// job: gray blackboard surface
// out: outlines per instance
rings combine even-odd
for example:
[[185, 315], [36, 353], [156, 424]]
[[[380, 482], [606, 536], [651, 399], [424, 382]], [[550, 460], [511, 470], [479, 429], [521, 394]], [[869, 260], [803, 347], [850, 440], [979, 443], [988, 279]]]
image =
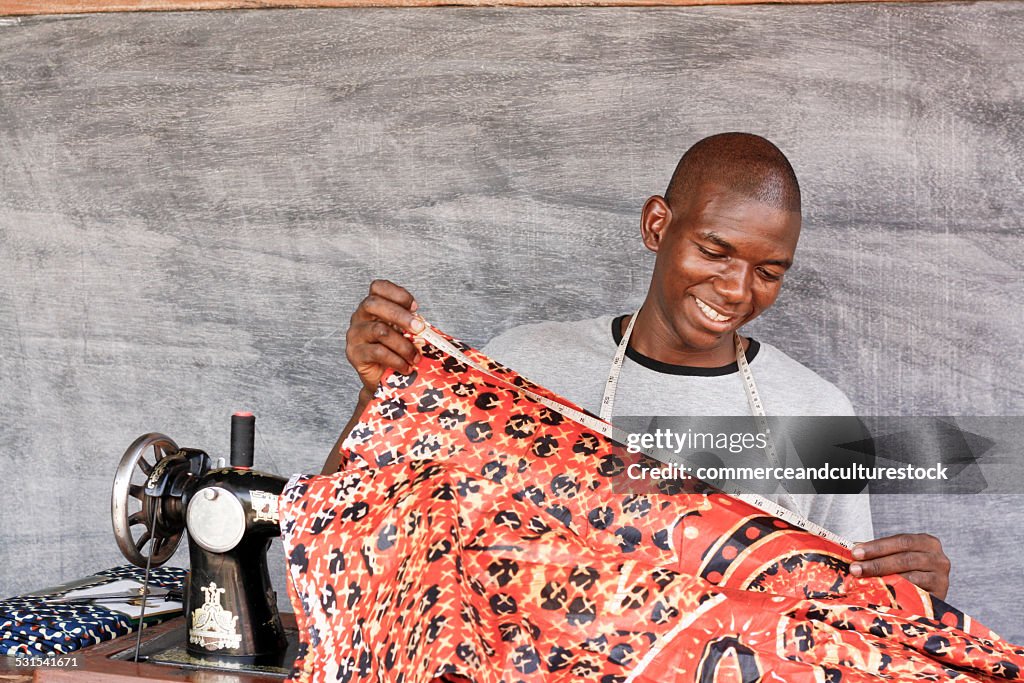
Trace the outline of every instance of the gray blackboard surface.
[[[680, 152], [705, 134], [740, 129], [769, 136], [791, 157], [804, 189], [805, 231], [781, 300], [751, 329], [842, 387], [864, 415], [1022, 416], [1020, 339], [1024, 330], [1022, 210], [1024, 206], [1024, 5], [991, 2], [975, 4], [702, 7], [698, 8], [308, 10], [82, 15], [0, 20], [0, 482], [0, 595], [15, 594], [87, 574], [120, 561], [109, 525], [109, 490], [119, 454], [142, 432], [157, 431], [220, 456], [226, 452], [230, 412], [245, 408], [258, 414], [257, 465], [282, 474], [318, 470], [354, 402], [358, 382], [343, 358], [346, 320], [374, 276], [408, 285], [433, 323], [476, 345], [513, 324], [629, 311], [643, 298], [653, 259], [638, 241], [638, 213], [647, 195], [662, 192]], [[1024, 641], [1018, 550], [1024, 515], [1019, 494], [874, 499], [877, 532], [929, 531], [943, 539], [954, 564], [950, 600], [1011, 640]]]

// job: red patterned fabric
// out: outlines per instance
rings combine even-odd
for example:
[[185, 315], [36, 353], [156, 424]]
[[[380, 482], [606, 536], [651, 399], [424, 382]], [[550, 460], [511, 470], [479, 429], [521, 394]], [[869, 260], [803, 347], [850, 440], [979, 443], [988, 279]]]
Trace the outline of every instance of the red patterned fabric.
[[525, 396], [516, 385], [551, 395], [457, 341], [467, 355], [503, 378], [497, 382], [418, 339], [423, 358], [411, 375], [388, 374], [345, 444], [342, 468], [337, 475], [298, 477], [281, 495], [282, 529], [289, 566], [289, 590], [304, 642], [291, 679], [301, 681], [554, 681], [702, 681], [961, 681], [1020, 680], [1024, 649], [1007, 644], [968, 617], [900, 577], [861, 580], [848, 574], [848, 551], [700, 484], [684, 488], [677, 482], [655, 482], [642, 489], [623, 474], [632, 457], [612, 442]]

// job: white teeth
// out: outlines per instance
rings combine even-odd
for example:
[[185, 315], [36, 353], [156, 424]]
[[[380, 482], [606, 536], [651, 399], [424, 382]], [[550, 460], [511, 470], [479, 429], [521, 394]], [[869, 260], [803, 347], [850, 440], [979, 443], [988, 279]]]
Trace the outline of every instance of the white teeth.
[[703, 313], [713, 321], [722, 322], [730, 320], [732, 318], [721, 315], [698, 298], [694, 297], [698, 306]]

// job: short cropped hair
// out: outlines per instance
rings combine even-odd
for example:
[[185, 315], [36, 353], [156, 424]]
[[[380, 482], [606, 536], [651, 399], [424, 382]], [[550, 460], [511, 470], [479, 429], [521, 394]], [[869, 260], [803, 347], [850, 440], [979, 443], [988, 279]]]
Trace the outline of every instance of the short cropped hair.
[[757, 200], [783, 210], [798, 212], [802, 209], [799, 184], [789, 160], [773, 143], [758, 135], [738, 132], [730, 132], [710, 136], [699, 141], [686, 151], [678, 163], [667, 189], [665, 196], [671, 206], [673, 200], [684, 201], [690, 193], [707, 183], [714, 183], [740, 196]]

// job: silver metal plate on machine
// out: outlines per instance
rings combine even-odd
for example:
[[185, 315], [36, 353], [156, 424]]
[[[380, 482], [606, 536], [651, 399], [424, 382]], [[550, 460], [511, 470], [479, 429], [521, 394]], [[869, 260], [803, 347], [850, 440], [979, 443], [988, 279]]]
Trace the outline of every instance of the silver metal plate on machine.
[[242, 539], [246, 526], [245, 512], [241, 503], [235, 495], [226, 489], [214, 486], [201, 489], [189, 502], [187, 513], [187, 527], [192, 539], [206, 550], [220, 553], [228, 551], [235, 547]]

